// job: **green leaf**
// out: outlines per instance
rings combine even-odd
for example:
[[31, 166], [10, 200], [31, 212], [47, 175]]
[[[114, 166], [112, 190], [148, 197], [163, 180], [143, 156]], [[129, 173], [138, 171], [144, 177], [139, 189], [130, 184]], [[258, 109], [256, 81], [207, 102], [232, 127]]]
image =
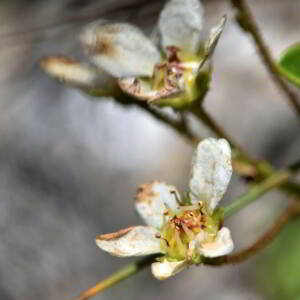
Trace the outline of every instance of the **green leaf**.
[[283, 76], [292, 83], [297, 86], [300, 87], [300, 43], [297, 43], [287, 48], [283, 53], [280, 58], [278, 63], [279, 71], [281, 74]]

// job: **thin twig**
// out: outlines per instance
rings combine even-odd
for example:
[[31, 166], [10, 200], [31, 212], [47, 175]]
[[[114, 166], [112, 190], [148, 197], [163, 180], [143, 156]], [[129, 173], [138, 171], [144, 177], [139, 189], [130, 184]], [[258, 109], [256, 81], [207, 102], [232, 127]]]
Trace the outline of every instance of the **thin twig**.
[[204, 262], [206, 265], [217, 266], [240, 263], [243, 262], [252, 256], [253, 256], [270, 244], [273, 240], [288, 222], [292, 219], [300, 216], [300, 204], [294, 204], [286, 209], [276, 220], [271, 228], [270, 228], [249, 247], [234, 254], [221, 257], [213, 259], [208, 259]]
[[256, 184], [252, 187], [244, 194], [238, 198], [230, 204], [224, 209], [224, 217], [227, 218], [231, 216], [254, 201], [273, 188], [278, 187], [285, 183], [289, 178], [291, 174], [287, 171], [278, 171], [260, 183]]
[[272, 57], [271, 53], [266, 44], [259, 29], [253, 16], [248, 6], [244, 0], [231, 0], [232, 4], [238, 11], [236, 19], [240, 26], [247, 32], [251, 34], [255, 42], [260, 56], [263, 62], [270, 74], [273, 80], [286, 96], [289, 103], [296, 113], [300, 116], [300, 105], [297, 95], [290, 89], [288, 85], [281, 76], [276, 64]]
[[152, 256], [147, 256], [141, 260], [136, 262], [131, 263], [112, 274], [92, 287], [86, 290], [77, 297], [72, 300], [86, 300], [105, 290], [114, 285], [130, 277], [144, 269], [151, 264], [154, 260], [155, 256], [151, 255]]

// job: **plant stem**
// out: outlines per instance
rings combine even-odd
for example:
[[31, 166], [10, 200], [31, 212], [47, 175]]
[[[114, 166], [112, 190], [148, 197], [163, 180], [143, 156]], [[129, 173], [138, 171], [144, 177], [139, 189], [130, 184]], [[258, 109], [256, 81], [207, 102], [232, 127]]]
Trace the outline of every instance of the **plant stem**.
[[86, 290], [77, 297], [72, 300], [86, 300], [105, 290], [114, 285], [132, 276], [145, 268], [151, 264], [156, 256], [150, 255], [152, 256], [147, 256], [141, 260], [127, 265], [109, 276], [92, 287]]
[[286, 171], [281, 171], [275, 173], [260, 183], [259, 184], [255, 184], [250, 190], [238, 198], [224, 209], [224, 217], [227, 218], [231, 216], [240, 210], [254, 201], [259, 197], [261, 196], [270, 190], [283, 184], [289, 179], [290, 173]]
[[248, 6], [244, 0], [231, 0], [232, 5], [238, 10], [236, 17], [236, 19], [240, 26], [247, 32], [251, 34], [255, 42], [260, 56], [263, 62], [270, 74], [273, 80], [286, 96], [289, 103], [293, 109], [294, 109], [298, 116], [300, 116], [300, 104], [298, 101], [297, 95], [290, 89], [287, 83], [283, 80], [277, 67], [276, 63], [273, 59], [271, 53], [266, 44], [262, 36], [254, 18]]
[[300, 205], [297, 203], [287, 208], [276, 220], [271, 228], [270, 228], [250, 246], [236, 253], [222, 257], [211, 259], [205, 259], [204, 264], [212, 266], [218, 266], [232, 264], [240, 263], [244, 261], [253, 256], [270, 244], [277, 235], [290, 220], [296, 217], [299, 217], [300, 213]]

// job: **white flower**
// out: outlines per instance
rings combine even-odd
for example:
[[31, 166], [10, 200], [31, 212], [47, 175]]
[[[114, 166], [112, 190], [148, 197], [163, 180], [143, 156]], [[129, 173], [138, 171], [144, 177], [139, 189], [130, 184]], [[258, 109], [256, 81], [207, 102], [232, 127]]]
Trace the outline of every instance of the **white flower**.
[[203, 257], [211, 258], [226, 255], [233, 250], [233, 243], [229, 229], [223, 226], [223, 219], [222, 210], [216, 207], [226, 191], [232, 174], [231, 157], [231, 150], [227, 141], [223, 139], [208, 138], [199, 143], [192, 162], [192, 172], [189, 184], [189, 195], [182, 199], [175, 187], [158, 181], [140, 186], [136, 194], [135, 203], [136, 209], [147, 226], [134, 226], [114, 233], [97, 236], [96, 243], [101, 249], [113, 255], [122, 257], [146, 255], [158, 253], [163, 254], [152, 265], [152, 274], [159, 279], [165, 279], [179, 272], [190, 265], [202, 263]]
[[201, 34], [203, 19], [203, 8], [199, 0], [169, 0], [160, 14], [158, 25], [161, 49], [157, 48], [152, 41], [145, 36], [143, 32], [133, 25], [126, 23], [107, 24], [102, 21], [92, 23], [85, 28], [80, 36], [81, 44], [87, 52], [92, 65], [83, 64], [65, 56], [50, 56], [41, 60], [41, 65], [48, 74], [70, 85], [80, 88], [93, 95], [104, 96], [110, 95], [117, 97], [125, 94], [140, 100], [162, 106], [169, 105], [175, 108], [182, 108], [202, 98], [207, 90], [210, 77], [210, 58], [224, 27], [226, 17], [222, 18], [220, 24], [212, 29], [208, 40], [203, 44]]

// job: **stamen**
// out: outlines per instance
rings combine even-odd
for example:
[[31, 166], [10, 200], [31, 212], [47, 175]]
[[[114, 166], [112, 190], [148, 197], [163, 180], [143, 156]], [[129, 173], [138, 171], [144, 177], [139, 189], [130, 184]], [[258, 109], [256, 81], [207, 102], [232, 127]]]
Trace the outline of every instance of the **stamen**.
[[190, 240], [193, 240], [194, 238], [194, 233], [184, 224], [182, 224], [182, 227], [185, 233], [186, 233]]
[[177, 193], [175, 192], [177, 191], [170, 191], [170, 193], [174, 196], [176, 201], [178, 205], [181, 205], [181, 202], [179, 198]]
[[155, 236], [156, 238], [160, 239], [165, 242], [166, 246], [169, 247], [169, 241], [168, 243], [167, 239], [163, 238], [160, 233], [156, 233]]

